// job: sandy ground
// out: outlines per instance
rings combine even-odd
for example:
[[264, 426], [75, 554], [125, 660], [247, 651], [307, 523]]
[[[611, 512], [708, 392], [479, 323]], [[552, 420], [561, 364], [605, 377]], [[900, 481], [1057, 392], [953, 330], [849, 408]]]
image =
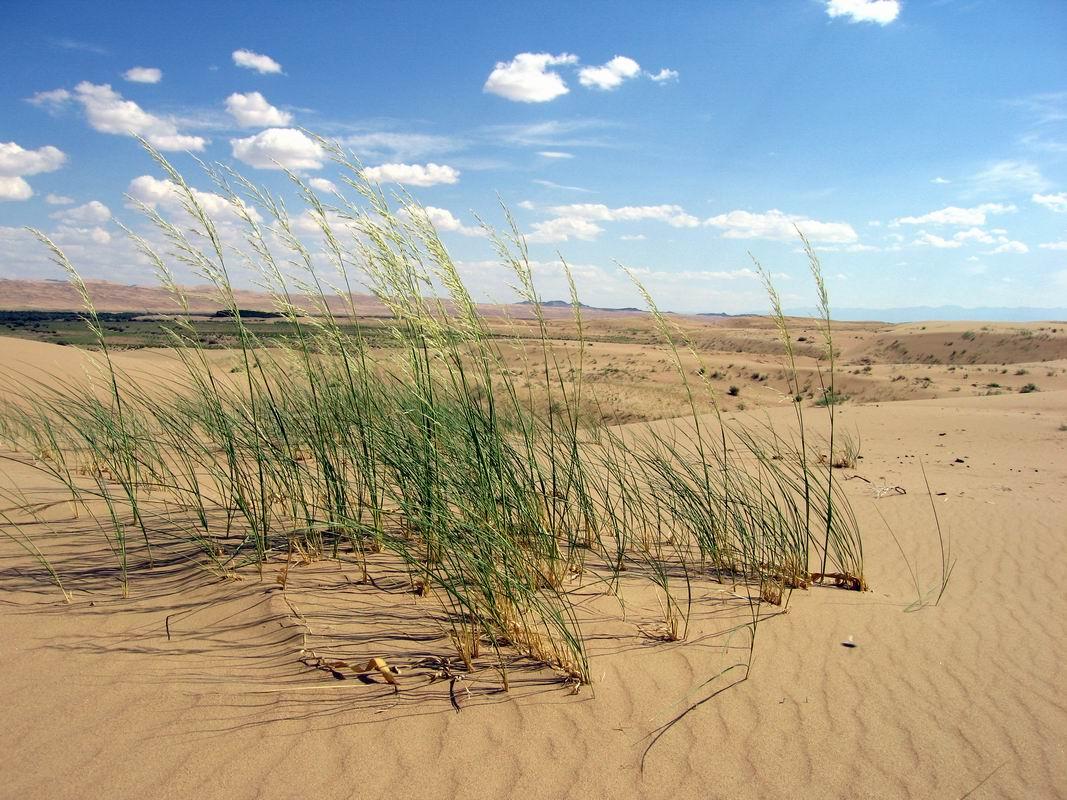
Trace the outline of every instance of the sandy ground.
[[[862, 459], [845, 484], [863, 532], [869, 593], [820, 588], [795, 593], [786, 612], [760, 625], [750, 678], [712, 697], [740, 676], [745, 644], [744, 607], [715, 585], [702, 586], [688, 641], [670, 644], [653, 638], [657, 600], [648, 590], [631, 593], [625, 615], [590, 585], [583, 610], [596, 682], [575, 693], [544, 670], [516, 666], [511, 694], [500, 693], [489, 669], [457, 685], [415, 662], [449, 652], [439, 627], [418, 609], [387, 560], [370, 564], [376, 586], [326, 563], [293, 567], [283, 590], [274, 571], [222, 583], [174, 558], [133, 580], [130, 600], [120, 599], [112, 576], [86, 556], [84, 521], [69, 520], [69, 535], [45, 544], [68, 576], [74, 602], [66, 605], [9, 543], [0, 541], [0, 750], [4, 755], [0, 797], [546, 797], [829, 797], [916, 798], [1067, 797], [1067, 597], [1059, 583], [1067, 564], [1067, 387], [1057, 386], [1067, 362], [1027, 357], [1042, 370], [1041, 392], [989, 396], [957, 392], [938, 397], [840, 406], [839, 423], [862, 437]], [[354, 660], [383, 655], [402, 668], [400, 694], [376, 678], [337, 680], [300, 662], [301, 649]], [[72, 349], [0, 339], [0, 365], [23, 371], [28, 363], [62, 373], [82, 370], [81, 356]], [[941, 604], [909, 611], [917, 596], [905, 557], [925, 593], [938, 584], [941, 554], [920, 464], [924, 465], [956, 566]], [[3, 466], [5, 483], [32, 490], [35, 476], [22, 468]], [[163, 371], [148, 351], [118, 355], [125, 366]], [[999, 350], [970, 370], [1002, 371]], [[774, 423], [788, 426], [790, 409], [765, 405]], [[874, 363], [874, 371], [911, 368], [901, 361]], [[700, 703], [653, 742], [662, 725]], [[738, 354], [749, 366], [766, 357]], [[64, 520], [62, 503], [48, 513]]]

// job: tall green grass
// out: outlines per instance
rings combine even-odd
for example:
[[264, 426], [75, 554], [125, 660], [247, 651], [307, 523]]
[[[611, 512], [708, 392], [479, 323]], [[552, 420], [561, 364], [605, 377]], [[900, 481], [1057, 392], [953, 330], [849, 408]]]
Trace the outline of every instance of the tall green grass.
[[[208, 284], [237, 329], [239, 369], [229, 374], [214, 366], [194, 326], [182, 320], [163, 324], [173, 346], [176, 370], [165, 380], [126, 375], [117, 368], [85, 285], [58, 246], [37, 233], [82, 294], [87, 322], [98, 339], [103, 390], [85, 391], [62, 382], [37, 382], [1, 409], [0, 436], [14, 457], [35, 468], [99, 525], [125, 595], [133, 573], [153, 568], [153, 551], [177, 545], [195, 563], [224, 576], [294, 553], [366, 564], [368, 552], [389, 551], [408, 565], [414, 590], [435, 596], [447, 612], [453, 647], [469, 668], [483, 652], [494, 654], [506, 681], [506, 654], [521, 652], [586, 682], [590, 678], [587, 649], [569, 586], [591, 572], [606, 573], [609, 590], [619, 591], [623, 571], [650, 579], [662, 598], [664, 638], [685, 638], [696, 578], [733, 583], [751, 600], [753, 637], [762, 602], [781, 603], [783, 592], [808, 585], [813, 571], [847, 576], [863, 587], [862, 546], [855, 520], [830, 471], [813, 467], [800, 403], [796, 403], [800, 438], [726, 421], [708, 381], [691, 387], [678, 352], [688, 345], [641, 287], [688, 391], [689, 417], [638, 429], [588, 425], [600, 401], [583, 381], [584, 329], [576, 285], [567, 270], [577, 336], [576, 350], [554, 347], [524, 239], [509, 216], [505, 231], [486, 231], [532, 313], [539, 372], [525, 376], [507, 367], [510, 351], [530, 347], [530, 339], [502, 337], [482, 314], [425, 212], [407, 195], [389, 199], [345, 152], [324, 141], [344, 175], [345, 191], [326, 197], [289, 175], [318, 233], [314, 244], [303, 241], [282, 199], [228, 169], [205, 167], [243, 233], [240, 246], [212, 219], [189, 184], [162, 156], [148, 148], [181, 196], [186, 218], [176, 222], [142, 206], [160, 236], [131, 235], [181, 310], [190, 306], [177, 275], [186, 270]], [[265, 346], [239, 312], [232, 279], [235, 267], [252, 268], [295, 333], [288, 341]], [[371, 349], [351, 295], [363, 285], [391, 312], [387, 327], [395, 348]], [[41, 521], [18, 529], [18, 543], [47, 567], [48, 576], [65, 592], [71, 588], [31, 540]], [[797, 365], [776, 293], [767, 281], [795, 377]], [[829, 341], [829, 303], [815, 271]]]

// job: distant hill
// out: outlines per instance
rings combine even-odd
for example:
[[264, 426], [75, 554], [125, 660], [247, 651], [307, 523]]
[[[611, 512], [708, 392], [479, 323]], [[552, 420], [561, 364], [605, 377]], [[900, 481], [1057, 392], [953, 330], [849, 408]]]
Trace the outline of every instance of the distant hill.
[[[610, 312], [647, 313], [646, 310], [634, 307], [625, 307], [613, 308], [592, 306], [579, 302], [579, 308], [593, 311]], [[545, 308], [572, 308], [572, 302], [565, 300], [550, 300], [541, 302], [541, 306]], [[530, 301], [521, 301], [515, 305], [526, 306], [533, 305]]]
[[[831, 307], [831, 314], [834, 319], [845, 321], [877, 321], [891, 323], [930, 321], [967, 321], [1012, 322], [1054, 321], [1067, 323], [1067, 308], [999, 307], [981, 307], [969, 308], [952, 305], [888, 308], [880, 309]], [[814, 307], [785, 310], [789, 316], [813, 317], [819, 314]]]

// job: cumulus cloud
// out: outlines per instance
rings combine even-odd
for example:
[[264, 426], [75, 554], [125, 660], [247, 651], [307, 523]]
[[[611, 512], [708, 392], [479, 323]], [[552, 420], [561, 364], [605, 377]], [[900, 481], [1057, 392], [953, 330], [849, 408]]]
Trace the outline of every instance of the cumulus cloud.
[[232, 139], [231, 143], [233, 156], [255, 168], [302, 170], [322, 168], [325, 155], [320, 145], [301, 131], [291, 128], [270, 128], [247, 138]]
[[333, 193], [337, 192], [337, 187], [331, 180], [317, 177], [309, 179], [308, 184], [313, 189], [323, 192]]
[[532, 233], [527, 234], [526, 238], [529, 242], [538, 243], [551, 243], [568, 241], [574, 239], [589, 241], [596, 239], [603, 231], [602, 227], [587, 219], [576, 217], [560, 217], [532, 224]]
[[226, 100], [226, 109], [241, 127], [283, 127], [289, 125], [292, 120], [292, 114], [280, 110], [269, 103], [260, 92], [255, 91], [247, 93], [233, 93]]
[[130, 82], [150, 84], [158, 84], [162, 79], [162, 72], [159, 68], [136, 66], [127, 70], [123, 75], [124, 79]]
[[50, 193], [44, 197], [45, 202], [50, 205], [69, 205], [74, 202], [73, 198], [67, 196]]
[[31, 104], [40, 107], [55, 109], [62, 107], [65, 103], [71, 99], [72, 95], [67, 89], [59, 88], [57, 89], [38, 92], [28, 99]]
[[485, 237], [486, 233], [483, 228], [476, 226], [464, 226], [449, 210], [432, 206], [419, 207], [414, 205], [403, 209], [403, 213], [411, 216], [420, 215], [428, 219], [438, 231], [444, 231], [455, 232], [468, 237]]
[[25, 176], [58, 170], [66, 161], [66, 155], [60, 150], [52, 146], [45, 146], [35, 150], [28, 150], [13, 142], [0, 142], [0, 176]]
[[362, 174], [367, 179], [378, 183], [393, 182], [410, 186], [425, 187], [441, 184], [457, 184], [460, 175], [459, 171], [450, 166], [436, 164], [431, 162], [423, 165], [417, 164], [389, 163], [364, 169]]
[[33, 150], [26, 149], [13, 142], [0, 142], [0, 201], [20, 201], [28, 199], [33, 196], [33, 189], [23, 177], [58, 170], [66, 161], [68, 157], [60, 150], [52, 146], [46, 146]]
[[578, 60], [577, 56], [565, 53], [557, 55], [546, 53], [527, 53], [519, 53], [510, 61], [497, 63], [484, 84], [483, 91], [494, 94], [516, 102], [538, 103], [550, 101], [569, 92], [567, 85], [558, 72], [553, 71], [549, 67], [576, 64]]
[[1003, 254], [1007, 253], [1014, 254], [1025, 254], [1029, 252], [1028, 246], [1022, 242], [1009, 240], [1004, 241], [991, 251], [988, 251], [988, 254]]
[[971, 208], [965, 208], [950, 206], [919, 216], [902, 217], [893, 221], [892, 225], [939, 225], [969, 227], [985, 225], [988, 215], [1011, 213], [1017, 210], [1016, 206], [1008, 204], [992, 203], [987, 203]]
[[826, 0], [826, 12], [831, 18], [844, 17], [850, 22], [872, 22], [881, 25], [887, 25], [898, 18], [901, 8], [901, 3], [897, 0]]
[[579, 81], [583, 86], [608, 91], [618, 88], [624, 81], [638, 76], [641, 72], [640, 64], [629, 57], [617, 55], [603, 65], [583, 67], [579, 72]]
[[549, 211], [556, 216], [595, 221], [630, 221], [653, 220], [665, 222], [674, 227], [696, 227], [700, 225], [700, 220], [694, 216], [686, 213], [682, 207], [677, 205], [631, 206], [611, 208], [603, 204], [584, 203], [551, 207]]
[[109, 244], [112, 237], [108, 231], [98, 226], [85, 227], [62, 225], [50, 233], [50, 238], [57, 244], [61, 246], [92, 244], [101, 245]]
[[[168, 179], [158, 179], [149, 175], [142, 175], [132, 180], [127, 188], [127, 195], [133, 200], [150, 208], [161, 208], [172, 213], [183, 212], [185, 195], [177, 185]], [[237, 216], [231, 200], [221, 195], [192, 188], [192, 193], [200, 205], [209, 216], [220, 221], [232, 221]], [[245, 206], [252, 218], [258, 221], [262, 218], [255, 209]]]
[[240, 67], [254, 70], [262, 74], [278, 74], [282, 73], [282, 68], [280, 64], [272, 58], [266, 55], [243, 49], [240, 49], [232, 52], [232, 58], [235, 65]]
[[1023, 254], [1030, 251], [1024, 243], [1012, 240], [1007, 236], [1007, 232], [1002, 229], [993, 229], [989, 231], [976, 227], [972, 227], [965, 230], [957, 231], [950, 239], [922, 230], [912, 244], [918, 246], [926, 246], [942, 249], [956, 249], [968, 244], [974, 243], [988, 245], [997, 245], [991, 250], [985, 252], [988, 254], [995, 254], [1012, 253]]
[[797, 228], [813, 242], [824, 242], [845, 244], [855, 242], [859, 237], [851, 225], [841, 222], [827, 222], [796, 215], [786, 214], [775, 208], [764, 213], [755, 213], [742, 210], [735, 210], [706, 219], [704, 224], [722, 229], [724, 238], [735, 238], [739, 239], [760, 238], [789, 241], [797, 239]]
[[1067, 213], [1067, 193], [1049, 194], [1044, 194], [1034, 193], [1031, 198], [1032, 202], [1045, 207], [1052, 211], [1059, 213]]
[[940, 249], [954, 249], [962, 247], [962, 242], [944, 238], [937, 235], [921, 231], [918, 235], [913, 244], [921, 246], [929, 246]]
[[100, 201], [94, 200], [85, 204], [68, 209], [54, 212], [49, 216], [53, 219], [69, 223], [84, 225], [98, 225], [108, 222], [112, 216], [110, 209]]
[[990, 233], [980, 228], [972, 227], [970, 229], [958, 232], [953, 236], [953, 240], [960, 242], [974, 241], [980, 243], [987, 244], [991, 244], [996, 241], [995, 237]]
[[22, 201], [31, 198], [34, 194], [32, 188], [29, 183], [19, 176], [0, 176], [0, 201]]
[[174, 122], [154, 115], [142, 109], [136, 102], [125, 99], [108, 84], [94, 84], [84, 80], [76, 86], [73, 93], [60, 89], [35, 94], [29, 101], [36, 105], [57, 108], [73, 100], [83, 107], [88, 122], [93, 129], [99, 132], [118, 135], [140, 135], [156, 148], [163, 151], [186, 150], [201, 151], [207, 142], [203, 137], [181, 134]]

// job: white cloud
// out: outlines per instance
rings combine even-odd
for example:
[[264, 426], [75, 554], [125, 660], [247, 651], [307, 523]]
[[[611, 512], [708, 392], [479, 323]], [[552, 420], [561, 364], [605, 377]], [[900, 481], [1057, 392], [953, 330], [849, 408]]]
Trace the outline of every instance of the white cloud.
[[1029, 252], [1028, 246], [1022, 242], [1009, 240], [1004, 242], [989, 252], [989, 254], [1002, 254], [1006, 253], [1017, 254], [1025, 254]]
[[1067, 213], [1067, 193], [1049, 194], [1044, 194], [1034, 193], [1031, 198], [1032, 202], [1045, 207], [1052, 211], [1059, 213]]
[[33, 196], [33, 191], [31, 187], [22, 177], [16, 176], [0, 176], [0, 201], [21, 201], [29, 199]]
[[130, 82], [152, 84], [158, 84], [162, 79], [162, 72], [159, 68], [135, 66], [126, 71], [123, 75], [124, 79]]
[[454, 138], [432, 134], [378, 131], [348, 135], [340, 138], [340, 143], [352, 149], [363, 158], [385, 161], [404, 161], [417, 160], [436, 153], [452, 152], [461, 149], [465, 146], [464, 142]]
[[438, 184], [453, 184], [458, 182], [460, 171], [446, 165], [439, 165], [431, 162], [424, 165], [416, 164], [388, 163], [375, 167], [365, 168], [362, 173], [365, 178], [378, 183], [393, 182], [411, 186], [426, 187]]
[[944, 185], [952, 182], [940, 176], [938, 176], [933, 179], [930, 182], [934, 184]]
[[234, 157], [256, 168], [297, 170], [318, 169], [323, 166], [325, 155], [320, 145], [301, 131], [293, 128], [269, 128], [249, 137], [230, 140]]
[[577, 192], [582, 193], [595, 193], [594, 190], [578, 186], [566, 185], [543, 179], [532, 179], [532, 183], [552, 189]]
[[582, 68], [579, 72], [579, 81], [583, 86], [608, 91], [619, 87], [625, 80], [634, 78], [641, 73], [640, 64], [627, 56], [616, 56], [601, 66], [591, 66]]
[[51, 193], [45, 196], [45, 202], [50, 205], [68, 205], [74, 202], [73, 198], [66, 196]]
[[826, 0], [826, 13], [833, 18], [842, 16], [847, 17], [850, 22], [873, 22], [884, 26], [894, 21], [899, 15], [901, 8], [900, 0]]
[[919, 225], [978, 226], [986, 224], [987, 215], [1011, 213], [1017, 210], [1013, 204], [986, 203], [972, 208], [965, 208], [950, 206], [919, 216], [902, 217], [892, 221], [894, 225], [906, 224]]
[[67, 157], [62, 151], [52, 146], [45, 146], [35, 150], [28, 150], [13, 142], [0, 142], [0, 176], [25, 176], [58, 170], [65, 162]]
[[49, 216], [53, 219], [69, 223], [85, 225], [97, 225], [105, 223], [111, 219], [112, 215], [110, 209], [104, 204], [96, 199], [85, 204], [72, 208], [54, 212]]
[[96, 84], [84, 81], [76, 86], [73, 94], [61, 95], [62, 90], [36, 95], [34, 99], [41, 98], [42, 94], [55, 95], [43, 101], [53, 105], [73, 99], [83, 106], [89, 125], [99, 132], [118, 135], [141, 135], [157, 149], [166, 151], [181, 150], [201, 151], [207, 142], [203, 137], [181, 134], [174, 122], [156, 116], [143, 110], [137, 103], [125, 99], [108, 84]]
[[1040, 172], [1037, 166], [1029, 162], [1010, 160], [1004, 160], [993, 164], [986, 169], [973, 176], [971, 180], [977, 190], [984, 193], [1041, 192], [1048, 188], [1049, 183]]
[[[171, 213], [184, 211], [185, 194], [171, 180], [159, 179], [149, 175], [143, 175], [131, 180], [126, 193], [134, 200], [154, 209], [160, 207]], [[233, 221], [236, 217], [236, 212], [230, 200], [216, 193], [206, 192], [193, 188], [192, 192], [197, 201], [208, 215], [220, 221]], [[253, 208], [248, 208], [249, 215], [255, 220], [261, 220], [259, 213]]]
[[260, 92], [252, 92], [244, 94], [233, 92], [226, 100], [227, 111], [232, 115], [239, 125], [246, 127], [283, 127], [289, 125], [292, 120], [292, 114], [281, 111], [269, 103]]
[[623, 235], [619, 237], [621, 241], [642, 241], [648, 238], [643, 234], [636, 234], [634, 235]]
[[603, 228], [586, 219], [575, 217], [561, 217], [539, 222], [533, 224], [531, 233], [526, 236], [528, 241], [536, 243], [550, 243], [568, 241], [573, 238], [588, 241], [594, 240], [603, 232]]
[[54, 231], [50, 233], [50, 238], [57, 244], [62, 246], [69, 245], [78, 245], [90, 243], [101, 245], [109, 244], [111, 240], [111, 234], [106, 230], [98, 226], [84, 227], [61, 225]]
[[40, 107], [49, 107], [54, 109], [61, 106], [71, 99], [72, 95], [68, 90], [59, 87], [59, 89], [37, 92], [28, 100], [31, 104]]
[[1040, 248], [1049, 250], [1060, 251], [1067, 251], [1067, 241], [1059, 241], [1057, 242], [1053, 242], [1043, 243], [1039, 245]]
[[700, 225], [699, 219], [685, 212], [681, 206], [675, 205], [609, 207], [603, 204], [588, 204], [573, 204], [553, 207], [548, 210], [555, 216], [598, 221], [627, 221], [656, 220], [665, 222], [674, 227], [696, 227]]
[[954, 249], [962, 247], [962, 242], [946, 239], [942, 237], [922, 231], [918, 235], [913, 244], [921, 246], [929, 246], [940, 249]]
[[520, 53], [509, 62], [498, 62], [486, 81], [483, 88], [484, 92], [492, 93], [516, 102], [548, 102], [570, 91], [563, 79], [557, 72], [551, 71], [548, 67], [575, 64], [578, 60], [577, 56], [565, 53], [557, 55], [546, 53]]
[[958, 232], [952, 236], [954, 241], [961, 242], [973, 241], [984, 244], [993, 244], [996, 240], [992, 234], [977, 227], [973, 227], [967, 230]]
[[323, 192], [333, 193], [337, 192], [337, 186], [331, 181], [324, 178], [316, 177], [309, 179], [308, 184], [311, 188]]
[[649, 74], [650, 79], [655, 82], [659, 83], [677, 80], [679, 76], [678, 71], [672, 69], [664, 68], [653, 74]]
[[841, 222], [826, 222], [795, 215], [788, 215], [775, 208], [764, 213], [754, 213], [742, 210], [736, 210], [707, 219], [703, 224], [723, 229], [725, 238], [745, 239], [750, 238], [762, 238], [788, 241], [797, 239], [797, 228], [813, 242], [846, 243], [855, 242], [859, 237], [850, 224]]
[[24, 180], [25, 176], [54, 171], [60, 168], [68, 159], [61, 150], [52, 146], [46, 146], [33, 150], [28, 150], [13, 142], [0, 142], [0, 201], [20, 201], [28, 199], [33, 196], [32, 187]]
[[468, 237], [486, 237], [486, 232], [479, 226], [464, 226], [449, 210], [432, 206], [419, 207], [414, 205], [403, 209], [403, 212], [410, 216], [420, 214], [428, 219], [438, 231], [444, 231], [455, 232]]
[[257, 53], [249, 50], [240, 49], [232, 52], [232, 58], [235, 65], [241, 67], [254, 70], [262, 74], [278, 74], [282, 72], [282, 66], [269, 56]]
[[573, 154], [565, 152], [548, 150], [546, 151], [538, 151], [538, 155], [545, 158], [554, 159], [570, 159], [574, 157]]

